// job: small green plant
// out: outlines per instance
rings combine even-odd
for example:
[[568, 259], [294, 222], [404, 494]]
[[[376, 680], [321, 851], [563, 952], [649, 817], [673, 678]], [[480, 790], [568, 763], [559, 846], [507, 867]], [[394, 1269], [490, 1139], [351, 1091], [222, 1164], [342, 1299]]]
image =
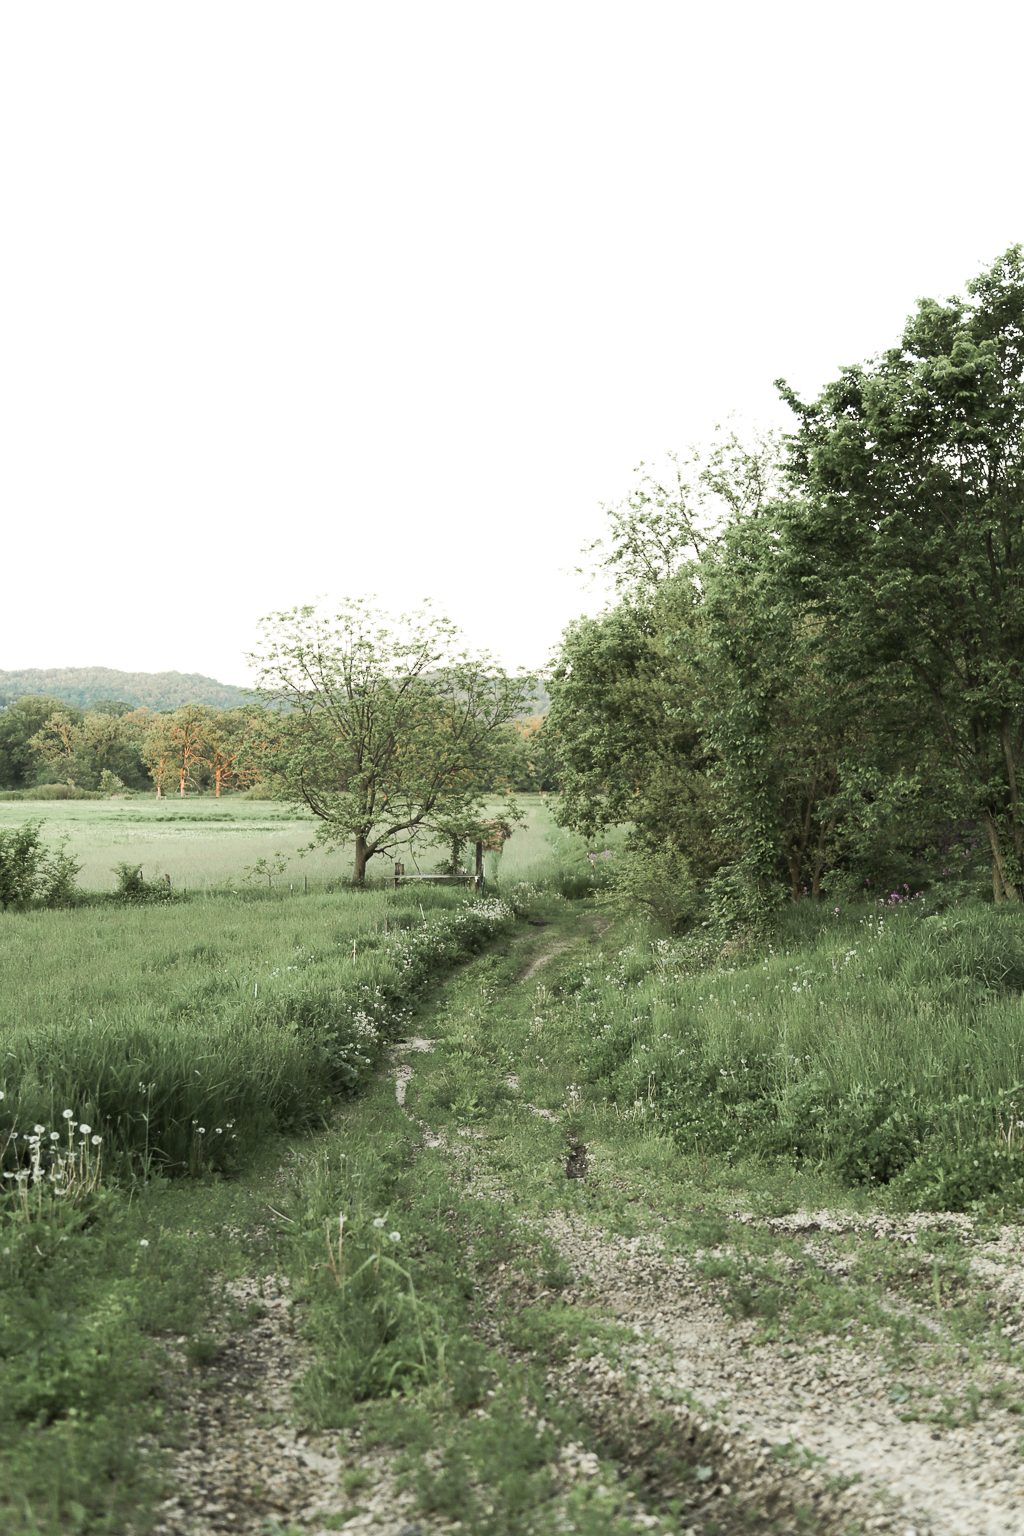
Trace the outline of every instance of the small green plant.
[[198, 1337], [187, 1342], [185, 1346], [185, 1353], [190, 1363], [196, 1366], [206, 1366], [212, 1363], [217, 1357], [220, 1351], [220, 1347], [214, 1340], [207, 1337]]

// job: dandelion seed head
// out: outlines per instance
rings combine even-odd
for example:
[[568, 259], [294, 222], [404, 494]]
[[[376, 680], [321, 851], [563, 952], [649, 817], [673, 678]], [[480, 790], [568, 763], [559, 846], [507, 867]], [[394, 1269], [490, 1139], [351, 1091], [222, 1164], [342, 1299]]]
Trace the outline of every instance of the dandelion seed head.
[[139, 1245], [144, 1248], [149, 1246], [149, 1243], [147, 1239], [141, 1239]]
[[62, 1114], [62, 1119], [69, 1120], [73, 1119], [73, 1111], [70, 1109], [66, 1109]]
[[91, 1133], [91, 1126], [81, 1122], [79, 1129], [82, 1135], [87, 1136]]
[[44, 1126], [40, 1124], [36, 1124], [33, 1128], [35, 1136], [39, 1136], [43, 1134], [45, 1130]]
[[383, 1217], [374, 1218], [373, 1225], [375, 1229], [383, 1229], [385, 1225], [385, 1221]]
[[389, 1238], [392, 1243], [398, 1243], [401, 1239], [400, 1233], [396, 1231], [392, 1231], [389, 1235]]
[[101, 1144], [102, 1138], [98, 1135], [94, 1134], [91, 1138], [92, 1145], [97, 1146]]

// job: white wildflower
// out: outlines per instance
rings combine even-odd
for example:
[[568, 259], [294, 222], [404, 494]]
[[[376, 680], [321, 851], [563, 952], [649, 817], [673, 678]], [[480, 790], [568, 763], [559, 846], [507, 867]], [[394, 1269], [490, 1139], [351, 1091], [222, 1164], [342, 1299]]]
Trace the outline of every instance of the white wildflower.
[[91, 1126], [82, 1122], [79, 1126], [79, 1130], [83, 1136], [88, 1136], [91, 1132]]
[[385, 1225], [385, 1220], [382, 1216], [374, 1219], [373, 1224], [374, 1228], [379, 1229], [383, 1229]]
[[62, 1118], [69, 1120], [73, 1119], [73, 1110], [67, 1108], [63, 1113]]
[[392, 1231], [389, 1235], [390, 1242], [396, 1243], [400, 1242], [401, 1238], [400, 1232]]

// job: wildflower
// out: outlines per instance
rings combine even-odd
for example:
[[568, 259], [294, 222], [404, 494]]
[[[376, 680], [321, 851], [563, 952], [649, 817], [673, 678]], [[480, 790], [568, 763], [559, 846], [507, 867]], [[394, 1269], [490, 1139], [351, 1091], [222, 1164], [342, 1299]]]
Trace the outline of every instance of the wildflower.
[[199, 1126], [197, 1132], [198, 1135], [205, 1135], [205, 1127]]
[[79, 1130], [83, 1136], [88, 1136], [91, 1132], [91, 1126], [82, 1122], [79, 1126]]
[[91, 1138], [91, 1143], [93, 1146], [97, 1146], [101, 1144], [102, 1138], [98, 1135], [94, 1134]]
[[397, 1243], [401, 1241], [400, 1233], [396, 1231], [392, 1231], [389, 1235], [389, 1238], [392, 1243]]
[[36, 1136], [39, 1136], [43, 1134], [45, 1130], [44, 1126], [40, 1124], [36, 1124], [33, 1129]]
[[70, 1109], [66, 1109], [63, 1113], [62, 1118], [69, 1120], [73, 1119], [73, 1111]]
[[49, 1139], [53, 1142], [59, 1140], [59, 1133], [53, 1130], [50, 1134]]
[[144, 1247], [148, 1247], [149, 1243], [147, 1239], [141, 1239], [139, 1245], [139, 1246]]
[[385, 1220], [382, 1216], [374, 1219], [373, 1224], [374, 1228], [379, 1229], [383, 1229], [385, 1225]]

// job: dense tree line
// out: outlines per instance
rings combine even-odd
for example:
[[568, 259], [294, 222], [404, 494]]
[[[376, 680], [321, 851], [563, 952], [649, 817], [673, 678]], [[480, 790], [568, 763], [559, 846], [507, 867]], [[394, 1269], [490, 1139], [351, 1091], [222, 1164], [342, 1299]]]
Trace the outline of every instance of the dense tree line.
[[980, 837], [990, 856], [994, 899], [1018, 900], [1024, 892], [1024, 814], [1020, 801], [1024, 714], [1024, 254], [1015, 246], [954, 299], [921, 301], [898, 344], [864, 365], [847, 368], [809, 404], [778, 382], [797, 419], [793, 432], [745, 447], [730, 435], [705, 456], [680, 465], [667, 485], [646, 474], [625, 506], [612, 511], [610, 538], [594, 551], [617, 581], [617, 601], [600, 617], [567, 630], [550, 685], [552, 707], [544, 728], [547, 750], [557, 759], [562, 821], [592, 835], [611, 823], [632, 823], [629, 858], [646, 881], [671, 871], [676, 916], [730, 892], [750, 909], [899, 876], [929, 850], [946, 866]]
[[239, 709], [219, 710], [193, 702], [163, 713], [134, 708], [126, 701], [102, 701], [89, 710], [81, 710], [50, 696], [20, 697], [0, 713], [0, 788], [28, 790], [49, 784], [63, 784], [76, 790], [108, 792], [154, 790], [158, 794], [249, 789], [259, 778], [258, 757], [276, 722], [256, 703]]

